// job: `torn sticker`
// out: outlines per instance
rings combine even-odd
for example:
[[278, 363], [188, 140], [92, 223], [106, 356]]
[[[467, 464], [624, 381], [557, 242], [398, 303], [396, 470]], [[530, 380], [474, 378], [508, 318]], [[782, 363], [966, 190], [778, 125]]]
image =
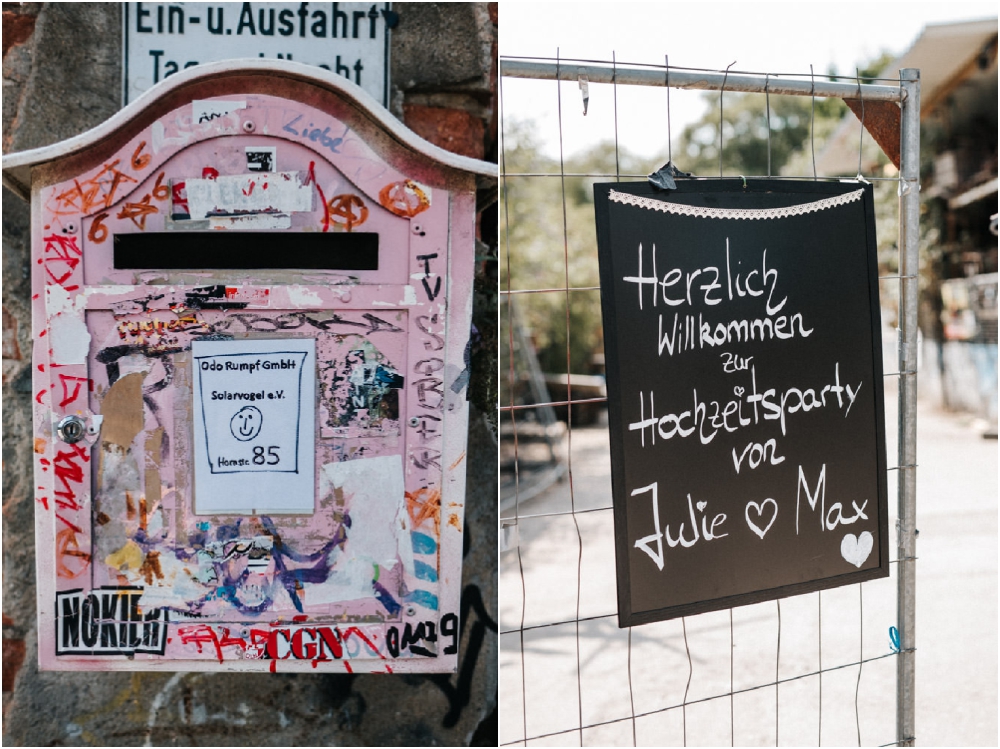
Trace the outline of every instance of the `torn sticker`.
[[90, 347], [90, 334], [83, 319], [64, 313], [55, 316], [50, 321], [50, 342], [52, 354], [51, 365], [63, 365], [84, 364]]
[[235, 111], [246, 108], [246, 101], [226, 100], [194, 100], [192, 103], [192, 119], [195, 124], [204, 124], [223, 117]]
[[276, 172], [276, 147], [256, 146], [249, 146], [245, 148], [247, 170], [253, 172]]
[[286, 214], [278, 214], [265, 213], [248, 215], [217, 217], [209, 217], [207, 228], [212, 230], [221, 229], [254, 230], [254, 231], [280, 229], [287, 229], [291, 227], [291, 218]]
[[256, 307], [266, 307], [270, 305], [270, 288], [225, 286], [225, 297], [228, 302], [244, 303]]
[[321, 477], [321, 493], [339, 490], [343, 493], [351, 521], [345, 553], [353, 557], [361, 557], [390, 570], [399, 561], [408, 573], [413, 574], [414, 567], [410, 534], [410, 520], [406, 508], [402, 460], [400, 454], [370, 458], [365, 458], [324, 465]]
[[47, 309], [50, 315], [49, 326], [51, 353], [51, 364], [56, 365], [84, 364], [89, 351], [91, 336], [84, 320], [83, 311], [86, 305], [86, 295], [72, 295], [60, 286], [52, 285], [47, 288]]
[[305, 178], [297, 172], [277, 172], [257, 175], [220, 176], [210, 179], [185, 179], [185, 189], [190, 218], [194, 220], [216, 217], [255, 214], [284, 214], [313, 211], [313, 191], [310, 185], [304, 184]]

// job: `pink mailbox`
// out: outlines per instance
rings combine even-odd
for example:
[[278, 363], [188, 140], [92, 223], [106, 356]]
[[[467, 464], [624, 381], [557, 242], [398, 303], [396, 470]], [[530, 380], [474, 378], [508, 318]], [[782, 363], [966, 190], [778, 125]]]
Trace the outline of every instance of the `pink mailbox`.
[[40, 667], [69, 670], [238, 670], [368, 672], [453, 671], [458, 649], [470, 326], [477, 178], [496, 177], [496, 166], [448, 153], [419, 139], [348, 80], [309, 66], [262, 60], [202, 65], [169, 78], [97, 129], [53, 146], [3, 157], [4, 183], [30, 198], [32, 207], [34, 431]]

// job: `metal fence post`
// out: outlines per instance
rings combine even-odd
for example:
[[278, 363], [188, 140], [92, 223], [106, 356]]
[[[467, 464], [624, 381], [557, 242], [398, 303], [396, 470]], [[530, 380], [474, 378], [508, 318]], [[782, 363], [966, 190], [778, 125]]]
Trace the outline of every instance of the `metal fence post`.
[[901, 290], [898, 408], [898, 507], [897, 540], [898, 577], [897, 586], [897, 624], [900, 635], [900, 653], [897, 660], [897, 746], [915, 746], [915, 625], [916, 603], [915, 561], [916, 553], [917, 362], [918, 348], [917, 329], [919, 238], [920, 75], [919, 69], [908, 68], [899, 71], [903, 92], [901, 120], [901, 155], [899, 233]]

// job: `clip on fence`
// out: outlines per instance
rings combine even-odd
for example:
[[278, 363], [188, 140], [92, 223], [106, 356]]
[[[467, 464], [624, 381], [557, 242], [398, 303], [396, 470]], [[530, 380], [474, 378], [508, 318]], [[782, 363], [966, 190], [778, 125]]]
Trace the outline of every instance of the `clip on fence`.
[[673, 190], [677, 188], [675, 178], [680, 177], [693, 177], [693, 174], [684, 172], [678, 169], [672, 162], [668, 161], [663, 167], [647, 176], [649, 183], [656, 188], [662, 190]]
[[894, 626], [889, 627], [889, 633], [891, 648], [893, 652], [900, 652], [900, 638], [898, 629]]

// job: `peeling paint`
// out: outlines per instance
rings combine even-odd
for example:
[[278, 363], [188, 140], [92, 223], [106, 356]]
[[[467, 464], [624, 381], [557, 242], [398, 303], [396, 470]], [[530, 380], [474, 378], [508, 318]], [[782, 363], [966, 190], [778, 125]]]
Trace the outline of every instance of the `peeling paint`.
[[123, 295], [135, 292], [136, 287], [129, 285], [101, 285], [99, 286], [85, 288], [81, 293], [88, 299], [99, 296], [101, 297], [110, 296]]
[[283, 213], [258, 213], [258, 214], [209, 218], [207, 228], [215, 230], [224, 230], [228, 229], [246, 231], [276, 230], [287, 229], [291, 228], [291, 217]]
[[317, 292], [307, 287], [299, 286], [290, 286], [286, 289], [290, 305], [294, 307], [309, 307], [311, 306], [322, 307], [323, 303], [321, 298]]
[[121, 548], [106, 557], [105, 563], [110, 567], [123, 572], [127, 570], [138, 571], [143, 563], [143, 553], [141, 549], [133, 540], [129, 539]]
[[97, 479], [97, 492], [94, 499], [95, 515], [108, 520], [100, 525], [101, 531], [94, 536], [95, 558], [105, 558], [121, 549], [130, 538], [130, 525], [133, 531], [138, 527], [134, 520], [128, 521], [129, 496], [140, 491], [140, 472], [131, 451], [105, 440], [101, 446]]
[[159, 466], [161, 457], [164, 431], [161, 426], [148, 434], [145, 443], [145, 455], [147, 464], [144, 477], [145, 500], [150, 508], [155, 508], [162, 499], [162, 490]]
[[409, 517], [405, 506], [404, 483], [401, 457], [397, 455], [372, 457], [324, 465], [322, 471], [323, 480], [328, 483], [328, 491], [339, 490], [350, 497], [351, 526], [348, 531], [347, 553], [370, 560], [374, 564], [389, 568], [401, 561], [406, 572], [413, 573], [413, 560], [409, 535]]
[[160, 555], [157, 551], [151, 550], [146, 555], [139, 572], [147, 585], [152, 585], [155, 580], [161, 580], [164, 576], [161, 568], [159, 559]]
[[72, 295], [60, 286], [49, 286], [47, 300], [52, 365], [76, 365], [85, 364], [90, 344], [91, 336], [84, 319], [83, 310], [87, 301], [83, 295]]

